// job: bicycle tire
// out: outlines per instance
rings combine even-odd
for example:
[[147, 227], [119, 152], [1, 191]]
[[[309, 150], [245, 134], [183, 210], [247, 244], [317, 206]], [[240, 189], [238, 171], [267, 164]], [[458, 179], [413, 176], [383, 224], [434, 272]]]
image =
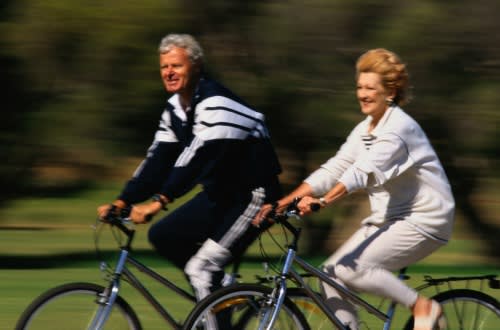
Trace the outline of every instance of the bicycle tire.
[[[302, 313], [308, 324], [311, 329], [319, 330], [324, 329], [332, 329], [332, 323], [329, 319], [320, 308], [313, 300], [312, 298], [307, 295], [306, 290], [299, 288], [288, 288], [287, 291], [287, 296], [298, 308]], [[321, 297], [321, 293], [315, 291], [315, 295]]]
[[[207, 328], [211, 329], [218, 328], [207, 320], [217, 319], [219, 323], [219, 328], [228, 329], [254, 329], [258, 328], [260, 320], [260, 316], [268, 310], [272, 304], [271, 296], [273, 288], [257, 284], [237, 284], [220, 289], [211, 294], [197, 304], [186, 319], [183, 329], [194, 329]], [[273, 329], [280, 330], [288, 329], [292, 330], [309, 330], [310, 328], [304, 316], [297, 306], [288, 298], [286, 298], [281, 311]], [[224, 324], [222, 327], [220, 323]]]
[[[447, 324], [447, 329], [460, 330], [491, 330], [498, 329], [500, 325], [500, 304], [496, 299], [482, 292], [468, 289], [455, 289], [437, 294], [432, 299], [436, 300], [442, 305]], [[409, 330], [413, 329], [413, 317], [411, 317], [405, 326], [405, 330]]]
[[[105, 287], [92, 283], [67, 283], [53, 288], [43, 293], [34, 300], [25, 310], [20, 317], [15, 328], [17, 330], [24, 330], [53, 329], [60, 326], [67, 330], [74, 329], [87, 329], [95, 313], [99, 306], [97, 299], [101, 293], [105, 291]], [[136, 314], [125, 300], [119, 296], [116, 300], [114, 304], [113, 310], [106, 324], [105, 329], [125, 329], [142, 330], [140, 322]], [[58, 325], [57, 322], [63, 322]]]

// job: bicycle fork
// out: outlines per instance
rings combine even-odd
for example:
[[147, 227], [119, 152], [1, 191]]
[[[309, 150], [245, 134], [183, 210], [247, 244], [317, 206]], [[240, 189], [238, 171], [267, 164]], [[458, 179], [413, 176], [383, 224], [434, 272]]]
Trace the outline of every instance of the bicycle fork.
[[260, 323], [259, 330], [270, 330], [273, 326], [277, 319], [287, 293], [286, 279], [293, 262], [296, 253], [293, 249], [289, 249], [287, 255], [283, 268], [282, 272], [278, 278], [276, 286], [271, 295], [267, 304], [271, 307], [266, 310], [266, 311]]
[[122, 248], [118, 262], [108, 288], [96, 298], [96, 302], [98, 306], [96, 313], [91, 323], [88, 328], [88, 330], [100, 330], [108, 319], [111, 314], [114, 303], [117, 299], [120, 287], [120, 277], [126, 262], [128, 254], [128, 251]]

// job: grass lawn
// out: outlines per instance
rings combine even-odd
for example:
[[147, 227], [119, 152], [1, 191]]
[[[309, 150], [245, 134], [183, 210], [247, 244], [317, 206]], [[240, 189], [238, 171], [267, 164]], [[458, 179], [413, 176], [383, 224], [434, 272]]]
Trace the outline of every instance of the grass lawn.
[[[3, 298], [0, 304], [0, 329], [13, 329], [17, 318], [26, 306], [39, 294], [48, 288], [67, 282], [80, 281], [88, 281], [100, 284], [104, 284], [96, 263], [86, 262], [80, 262], [80, 264], [73, 267], [64, 267], [44, 269], [3, 269], [0, 273], [0, 288]], [[123, 284], [121, 295], [131, 304], [138, 315], [145, 329], [165, 329], [165, 324], [158, 315], [128, 284]], [[174, 295], [166, 289], [141, 276], [140, 277], [147, 286], [178, 320], [182, 320], [192, 307], [191, 303]], [[416, 266], [409, 272], [411, 278], [409, 282], [413, 287], [421, 283], [424, 274], [430, 274], [435, 277], [448, 276], [451, 272], [454, 276], [470, 274], [480, 272], [490, 273], [496, 270], [485, 268], [481, 269], [467, 268], [448, 268]], [[161, 261], [148, 260], [147, 265], [152, 264], [155, 270], [187, 289], [187, 284], [179, 271], [168, 265], [162, 265]], [[255, 262], [243, 263], [242, 272], [244, 281], [253, 281], [253, 274], [263, 274], [260, 263]], [[360, 312], [361, 318], [372, 330], [381, 328], [380, 321], [366, 313]], [[393, 329], [399, 329], [408, 317], [408, 313], [401, 308], [396, 315], [395, 323]], [[377, 306], [382, 302], [379, 298], [363, 295], [367, 300]], [[486, 292], [500, 299], [500, 290], [488, 289]], [[435, 291], [427, 291], [426, 295], [434, 295]]]
[[[94, 190], [62, 198], [42, 198], [18, 200], [0, 210], [0, 290], [3, 298], [0, 302], [0, 329], [13, 329], [15, 322], [24, 308], [40, 293], [53, 286], [72, 281], [85, 281], [103, 283], [98, 267], [98, 260], [95, 255], [93, 229], [96, 206], [116, 195], [120, 185], [99, 187]], [[459, 235], [438, 252], [408, 270], [411, 276], [410, 285], [414, 286], [422, 281], [424, 274], [429, 274], [435, 277], [480, 274], [500, 273], [500, 266], [482, 254], [482, 242], [469, 235]], [[188, 286], [181, 272], [155, 256], [151, 251], [146, 238], [147, 226], [139, 226], [134, 244], [135, 249], [145, 263], [186, 289]], [[155, 311], [126, 284], [121, 293], [134, 308], [138, 314], [145, 329], [163, 329], [164, 326]], [[159, 300], [167, 306], [172, 306], [172, 311], [175, 317], [182, 320], [192, 306], [149, 280], [145, 280], [146, 285], [157, 295]], [[259, 260], [260, 253], [259, 244], [255, 243], [249, 250], [249, 257], [241, 267], [242, 281], [253, 282], [255, 273], [263, 274], [262, 266]], [[109, 231], [103, 231], [99, 241], [99, 246], [105, 253], [106, 259], [113, 260], [107, 252], [116, 249], [115, 240]], [[269, 236], [264, 236], [262, 243], [269, 255], [274, 256], [279, 255], [279, 249]], [[309, 258], [313, 265], [319, 265], [325, 256]], [[499, 299], [500, 290], [488, 290], [489, 293]], [[372, 324], [380, 324], [363, 314], [373, 330]], [[407, 315], [400, 312], [398, 322], [403, 322]], [[279, 227], [272, 231], [280, 238]], [[372, 297], [366, 297], [372, 302], [380, 301]], [[182, 204], [183, 200], [179, 200], [176, 205]], [[393, 328], [398, 329], [397, 323]]]

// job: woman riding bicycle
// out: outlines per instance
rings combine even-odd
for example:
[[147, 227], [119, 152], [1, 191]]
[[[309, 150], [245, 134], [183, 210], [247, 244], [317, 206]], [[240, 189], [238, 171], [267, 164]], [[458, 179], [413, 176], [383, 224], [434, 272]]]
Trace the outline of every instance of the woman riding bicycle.
[[[395, 276], [392, 272], [417, 262], [446, 244], [451, 235], [455, 205], [450, 185], [440, 162], [424, 132], [417, 122], [399, 107], [408, 102], [408, 72], [406, 66], [395, 53], [383, 49], [373, 49], [363, 54], [356, 63], [357, 97], [361, 110], [367, 117], [354, 128], [338, 152], [288, 195], [278, 201], [275, 207], [282, 209], [297, 197], [303, 197], [298, 205], [302, 215], [311, 212], [311, 204], [319, 204], [324, 207], [353, 192], [362, 189], [367, 190], [372, 213], [362, 221], [362, 225], [324, 264], [325, 272], [351, 288], [389, 298], [412, 310], [415, 320], [415, 330], [433, 330], [442, 320], [441, 305], [418, 294]], [[339, 319], [352, 329], [359, 329], [355, 308], [349, 301], [345, 301], [333, 288], [323, 285], [326, 300]], [[272, 209], [272, 205], [268, 204], [263, 206], [253, 223], [257, 226]]]

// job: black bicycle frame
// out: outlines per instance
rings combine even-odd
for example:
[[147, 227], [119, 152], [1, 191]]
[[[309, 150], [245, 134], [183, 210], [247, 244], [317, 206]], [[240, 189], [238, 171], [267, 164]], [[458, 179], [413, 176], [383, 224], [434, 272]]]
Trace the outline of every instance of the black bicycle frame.
[[[318, 278], [322, 281], [336, 289], [341, 295], [354, 302], [355, 304], [363, 306], [367, 311], [380, 319], [384, 322], [388, 320], [388, 316], [366, 301], [353, 293], [332, 279], [325, 273], [317, 269], [296, 255], [293, 262], [297, 264], [307, 272]], [[291, 269], [289, 275], [295, 280], [300, 283], [303, 288], [308, 292], [310, 296], [321, 308], [330, 319], [334, 321], [331, 317], [333, 314], [329, 307], [328, 308], [321, 298], [316, 295], [308, 285], [304, 282], [302, 278], [295, 270]]]
[[[183, 325], [178, 323], [170, 313], [164, 308], [141, 282], [137, 278], [130, 270], [125, 267], [123, 269], [123, 274], [131, 285], [142, 294], [142, 295], [154, 308], [171, 326], [177, 329], [181, 329]], [[134, 266], [139, 271], [145, 274], [163, 285], [173, 291], [180, 296], [194, 303], [196, 302], [195, 296], [182, 289], [164, 277], [149, 268], [131, 256], [127, 256], [126, 263]]]

